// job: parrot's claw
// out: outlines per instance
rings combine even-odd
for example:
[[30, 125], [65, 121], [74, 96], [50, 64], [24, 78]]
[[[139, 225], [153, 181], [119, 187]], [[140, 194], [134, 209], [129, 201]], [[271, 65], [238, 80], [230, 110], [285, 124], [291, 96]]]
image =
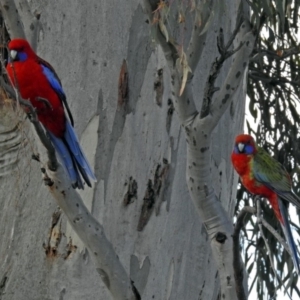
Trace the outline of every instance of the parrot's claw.
[[36, 97], [36, 100], [43, 103], [49, 108], [52, 110], [53, 109], [51, 104], [46, 98], [40, 97]]

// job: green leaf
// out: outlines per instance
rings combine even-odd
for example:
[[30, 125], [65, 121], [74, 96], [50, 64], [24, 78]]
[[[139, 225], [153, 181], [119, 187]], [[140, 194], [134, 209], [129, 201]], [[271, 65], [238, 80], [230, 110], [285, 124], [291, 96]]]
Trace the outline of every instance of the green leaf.
[[275, 41], [275, 35], [273, 30], [268, 26], [269, 36], [268, 35], [268, 40], [270, 43], [274, 43]]
[[276, 9], [279, 16], [279, 25], [278, 23], [280, 30], [280, 35], [283, 35], [284, 31], [285, 17], [285, 0], [277, 0], [275, 1], [276, 5]]

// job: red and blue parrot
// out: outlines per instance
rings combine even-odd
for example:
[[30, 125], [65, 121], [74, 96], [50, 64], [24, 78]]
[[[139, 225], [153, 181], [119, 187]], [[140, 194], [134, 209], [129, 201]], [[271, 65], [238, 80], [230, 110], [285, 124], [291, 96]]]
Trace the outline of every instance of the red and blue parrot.
[[292, 182], [290, 177], [285, 168], [277, 161], [273, 158], [262, 148], [257, 146], [252, 136], [244, 134], [241, 134], [236, 137], [233, 151], [231, 156], [232, 164], [239, 175], [242, 183], [247, 190], [251, 193], [268, 199], [273, 209], [275, 214], [281, 225], [292, 254], [293, 263], [298, 274], [300, 273], [299, 259], [295, 242], [293, 238], [288, 218], [288, 214], [285, 202], [290, 202], [300, 208], [300, 198], [295, 195], [292, 190]]
[[[27, 41], [23, 39], [12, 39], [8, 45], [9, 55], [9, 60], [6, 69], [11, 82], [19, 91], [23, 99], [30, 101], [35, 109], [39, 120], [44, 127], [58, 155], [60, 161], [69, 177], [73, 187], [83, 189], [84, 187], [84, 182], [91, 187], [90, 177], [93, 181], [97, 180], [81, 148], [76, 134], [73, 127], [74, 125], [73, 118], [66, 100], [66, 96], [62, 87], [61, 82], [52, 66], [49, 63], [37, 56]], [[64, 113], [66, 108], [68, 116]]]

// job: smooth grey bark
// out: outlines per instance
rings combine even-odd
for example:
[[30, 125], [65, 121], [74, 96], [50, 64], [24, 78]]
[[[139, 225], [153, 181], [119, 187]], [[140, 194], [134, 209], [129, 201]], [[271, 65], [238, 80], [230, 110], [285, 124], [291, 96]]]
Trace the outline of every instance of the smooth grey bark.
[[[82, 138], [83, 147], [90, 161], [94, 163], [95, 171], [98, 181], [94, 190], [87, 190], [82, 193], [82, 198], [97, 220], [103, 225], [104, 231], [125, 269], [135, 283], [143, 299], [217, 299], [219, 291], [219, 281], [207, 234], [190, 198], [185, 179], [186, 167], [186, 151], [185, 138], [176, 113], [172, 114], [172, 96], [169, 71], [161, 49], [152, 42], [147, 18], [138, 1], [75, 1], [71, 4], [61, 0], [44, 3], [30, 1], [31, 9], [41, 13], [41, 29], [39, 33], [38, 54], [54, 66], [62, 81], [70, 106], [75, 118], [76, 130]], [[3, 193], [0, 198], [2, 208], [0, 219], [3, 241], [0, 246], [0, 255], [5, 258], [0, 266], [1, 281], [3, 285], [1, 299], [110, 299], [110, 295], [98, 275], [90, 255], [67, 223], [64, 215], [57, 212], [55, 203], [42, 182], [38, 163], [30, 161], [33, 144], [26, 147], [27, 156], [22, 156], [14, 173], [1, 179], [0, 183]], [[235, 100], [212, 135], [212, 180], [215, 185], [215, 192], [223, 201], [223, 206], [231, 217], [234, 206], [236, 179], [228, 161], [234, 135], [242, 129], [245, 93], [245, 86], [241, 85], [235, 95]], [[207, 33], [207, 38], [200, 63], [193, 78], [193, 95], [202, 94], [211, 63], [217, 55], [216, 38], [221, 25], [227, 37], [233, 30], [235, 25], [232, 16], [236, 15], [237, 3], [226, 3], [221, 9], [220, 13]], [[149, 199], [149, 180], [155, 185], [158, 165], [162, 170], [166, 164], [170, 167], [166, 177], [158, 176], [164, 183], [165, 189], [158, 190], [155, 200], [163, 198], [159, 208], [149, 213], [149, 220], [145, 216], [142, 231], [137, 230], [143, 204]], [[118, 87], [120, 71], [124, 58], [127, 62], [128, 78], [128, 103], [118, 104]], [[123, 200], [133, 179], [136, 183], [136, 192], [131, 201], [126, 207]], [[154, 87], [158, 76], [163, 86], [160, 106], [157, 102], [157, 91]], [[218, 85], [225, 79], [231, 64], [230, 59], [225, 65], [218, 80]], [[195, 103], [198, 108], [202, 105], [200, 101]], [[163, 76], [157, 74], [161, 69]]]

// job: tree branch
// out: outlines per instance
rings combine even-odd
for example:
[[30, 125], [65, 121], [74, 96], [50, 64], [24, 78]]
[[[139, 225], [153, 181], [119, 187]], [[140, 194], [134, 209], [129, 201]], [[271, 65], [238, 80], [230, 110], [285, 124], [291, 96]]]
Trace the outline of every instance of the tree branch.
[[[56, 160], [55, 151], [42, 126], [39, 121], [35, 110], [29, 101], [22, 99], [17, 89], [14, 89], [4, 81], [1, 76], [0, 84], [12, 98], [16, 99], [16, 102], [26, 107], [27, 114], [30, 120], [33, 124], [38, 135], [41, 141], [47, 150], [48, 157], [48, 161], [46, 165], [46, 169], [42, 169], [45, 181], [48, 186], [50, 191], [60, 207], [64, 212], [67, 217], [70, 224], [88, 249], [95, 262], [97, 270], [102, 280], [105, 284], [115, 300], [140, 300], [140, 295], [120, 261], [112, 245], [105, 235], [103, 227], [91, 214], [86, 207], [78, 193], [74, 190], [70, 181], [67, 177], [64, 170]], [[17, 28], [13, 21], [19, 20], [19, 15], [16, 15], [16, 18], [12, 20], [12, 28]], [[49, 104], [49, 100], [41, 98], [40, 101], [44, 101], [47, 106]], [[15, 37], [15, 29], [13, 29], [12, 37]], [[24, 9], [29, 9], [25, 4]]]
[[130, 279], [119, 259], [112, 245], [106, 236], [102, 225], [93, 217], [84, 204], [80, 196], [72, 187], [71, 183], [66, 177], [64, 170], [59, 166], [57, 170], [53, 173], [49, 168], [47, 171], [54, 183], [54, 184], [48, 188], [59, 206], [64, 212], [70, 224], [88, 249], [90, 254], [94, 261], [96, 269], [115, 300], [139, 300], [140, 296]]
[[201, 119], [199, 112], [184, 123], [187, 140], [187, 182], [190, 193], [201, 218], [205, 225], [210, 239], [214, 256], [219, 273], [222, 293], [226, 299], [237, 299], [236, 289], [234, 277], [233, 262], [233, 225], [226, 212], [215, 194], [214, 189], [211, 171], [211, 153], [210, 148], [212, 131], [218, 123], [232, 100], [235, 92], [241, 83], [246, 68], [248, 64], [249, 56], [252, 51], [254, 40], [249, 24], [245, 22], [240, 30], [239, 35], [241, 42], [246, 44], [236, 53], [234, 62], [219, 94], [211, 105], [210, 114]]
[[[211, 135], [212, 131], [229, 105], [233, 95], [240, 84], [246, 68], [248, 64], [249, 56], [252, 50], [254, 38], [249, 25], [246, 21], [240, 30], [239, 35], [241, 42], [246, 44], [235, 56], [235, 61], [230, 71], [219, 95], [215, 101], [211, 106], [210, 113], [204, 118], [200, 118], [200, 114], [196, 109], [191, 84], [192, 75], [188, 76], [182, 95], [178, 96], [181, 89], [182, 79], [189, 66], [183, 52], [178, 54], [178, 60], [181, 64], [174, 65], [174, 60], [170, 60], [170, 54], [166, 58], [171, 74], [171, 80], [174, 99], [174, 107], [185, 130], [187, 145], [187, 183], [190, 194], [199, 213], [200, 217], [204, 224], [210, 240], [213, 254], [220, 277], [222, 298], [234, 300], [237, 299], [234, 276], [233, 265], [233, 242], [232, 240], [233, 228], [232, 222], [214, 192], [211, 171], [211, 153], [210, 149]], [[219, 44], [223, 46], [225, 52], [230, 53], [228, 49], [233, 38], [231, 38], [228, 45]], [[192, 60], [195, 69], [200, 56], [191, 59], [190, 64]], [[153, 2], [145, 0], [150, 10], [153, 9]], [[204, 35], [202, 38], [197, 37], [197, 46], [204, 39]], [[195, 43], [195, 41], [191, 41], [189, 51], [192, 51], [191, 43]], [[158, 41], [166, 44], [166, 39], [164, 36], [164, 41]], [[195, 40], [195, 32], [191, 37]], [[201, 49], [195, 49], [194, 52], [199, 50], [201, 54]], [[163, 50], [166, 56], [167, 52]]]
[[218, 123], [221, 117], [227, 109], [230, 104], [237, 89], [244, 78], [244, 75], [248, 65], [249, 57], [252, 52], [255, 38], [251, 30], [250, 25], [248, 21], [244, 21], [241, 27], [240, 35], [241, 37], [241, 42], [243, 45], [240, 50], [236, 54], [233, 63], [225, 81], [218, 95], [214, 101], [211, 106], [209, 118], [207, 120], [209, 123], [210, 131], [212, 131]]
[[214, 86], [216, 80], [222, 67], [224, 62], [241, 48], [243, 44], [242, 43], [234, 50], [229, 51], [229, 49], [232, 45], [235, 38], [242, 24], [242, 20], [240, 17], [240, 22], [236, 24], [236, 28], [229, 39], [229, 40], [225, 46], [224, 41], [223, 30], [224, 29], [220, 28], [218, 39], [218, 44], [217, 42], [219, 52], [221, 56], [215, 60], [212, 65], [205, 88], [201, 111], [200, 118], [206, 117], [210, 112], [210, 108], [213, 94], [220, 89]]

